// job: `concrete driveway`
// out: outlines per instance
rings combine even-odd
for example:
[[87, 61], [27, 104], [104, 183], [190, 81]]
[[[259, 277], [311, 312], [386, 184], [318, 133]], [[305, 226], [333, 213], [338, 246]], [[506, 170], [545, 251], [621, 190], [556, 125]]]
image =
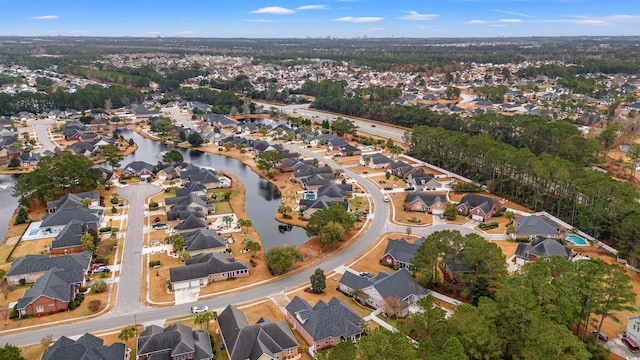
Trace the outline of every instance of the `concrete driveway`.
[[179, 289], [174, 291], [175, 303], [176, 305], [189, 303], [197, 301], [200, 293], [200, 288], [188, 288], [186, 289]]

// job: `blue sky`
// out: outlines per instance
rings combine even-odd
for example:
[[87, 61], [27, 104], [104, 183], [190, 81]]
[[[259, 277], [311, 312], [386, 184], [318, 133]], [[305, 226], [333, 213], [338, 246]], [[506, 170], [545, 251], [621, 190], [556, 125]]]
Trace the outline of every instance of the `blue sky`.
[[277, 37], [386, 37], [490, 37], [517, 36], [610, 35], [640, 35], [640, 2], [636, 0], [441, 0], [404, 1], [384, 0], [270, 1], [238, 0], [234, 1], [220, 0], [126, 0], [0, 0], [0, 35], [42, 36], [46, 35], [113, 36], [249, 37], [254, 38]]

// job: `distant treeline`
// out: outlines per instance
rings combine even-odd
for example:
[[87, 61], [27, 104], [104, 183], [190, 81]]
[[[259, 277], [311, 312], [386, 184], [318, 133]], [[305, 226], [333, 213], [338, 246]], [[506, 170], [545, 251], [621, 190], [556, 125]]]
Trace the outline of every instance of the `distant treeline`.
[[[89, 85], [72, 93], [59, 89], [50, 93], [19, 93], [15, 95], [0, 93], [0, 115], [11, 115], [23, 111], [35, 113], [55, 109], [63, 110], [71, 108], [79, 110], [93, 109], [116, 108], [132, 104], [142, 103], [148, 96], [136, 89], [118, 86], [105, 87], [98, 85]], [[232, 107], [241, 108], [243, 103], [241, 98], [230, 92], [205, 89], [181, 88], [165, 95], [168, 100], [176, 96], [187, 101], [200, 101], [214, 106], [214, 112], [227, 114]]]

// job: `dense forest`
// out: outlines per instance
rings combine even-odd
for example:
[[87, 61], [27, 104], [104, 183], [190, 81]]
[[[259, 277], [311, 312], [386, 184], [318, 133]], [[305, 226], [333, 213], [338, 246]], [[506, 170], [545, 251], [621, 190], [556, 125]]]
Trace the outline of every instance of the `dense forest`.
[[544, 142], [546, 146], [544, 150], [524, 141], [517, 144], [512, 143], [515, 138], [501, 137], [492, 132], [472, 134], [448, 130], [441, 127], [419, 126], [414, 128], [409, 139], [410, 152], [418, 158], [450, 170], [487, 186], [489, 191], [523, 204], [536, 211], [544, 210], [564, 220], [598, 239], [608, 242], [620, 250], [621, 256], [626, 256], [631, 263], [638, 263], [640, 259], [640, 247], [638, 243], [640, 236], [640, 205], [636, 200], [639, 194], [632, 184], [615, 180], [609, 175], [586, 166], [594, 159], [597, 147], [577, 134], [563, 133], [561, 123], [548, 122], [547, 126], [541, 121], [535, 121], [521, 127], [521, 133], [530, 133], [532, 141]]

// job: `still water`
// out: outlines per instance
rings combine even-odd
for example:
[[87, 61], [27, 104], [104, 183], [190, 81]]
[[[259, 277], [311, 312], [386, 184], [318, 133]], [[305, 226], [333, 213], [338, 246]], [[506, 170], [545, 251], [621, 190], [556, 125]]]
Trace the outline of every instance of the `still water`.
[[[309, 239], [303, 228], [295, 227], [283, 224], [275, 220], [275, 215], [280, 204], [281, 195], [276, 187], [259, 176], [247, 166], [237, 160], [227, 157], [195, 150], [177, 148], [147, 139], [128, 129], [120, 129], [119, 134], [123, 135], [126, 139], [133, 138], [139, 149], [132, 155], [125, 157], [121, 164], [124, 166], [133, 161], [144, 161], [154, 165], [161, 160], [163, 153], [172, 149], [176, 149], [182, 152], [185, 161], [204, 167], [212, 167], [219, 171], [226, 172], [236, 175], [242, 182], [246, 190], [246, 198], [245, 209], [261, 239], [265, 250], [277, 245], [301, 245]], [[17, 177], [9, 175], [0, 175], [0, 243], [4, 241], [8, 228], [8, 223], [17, 206], [17, 199], [11, 195]]]

